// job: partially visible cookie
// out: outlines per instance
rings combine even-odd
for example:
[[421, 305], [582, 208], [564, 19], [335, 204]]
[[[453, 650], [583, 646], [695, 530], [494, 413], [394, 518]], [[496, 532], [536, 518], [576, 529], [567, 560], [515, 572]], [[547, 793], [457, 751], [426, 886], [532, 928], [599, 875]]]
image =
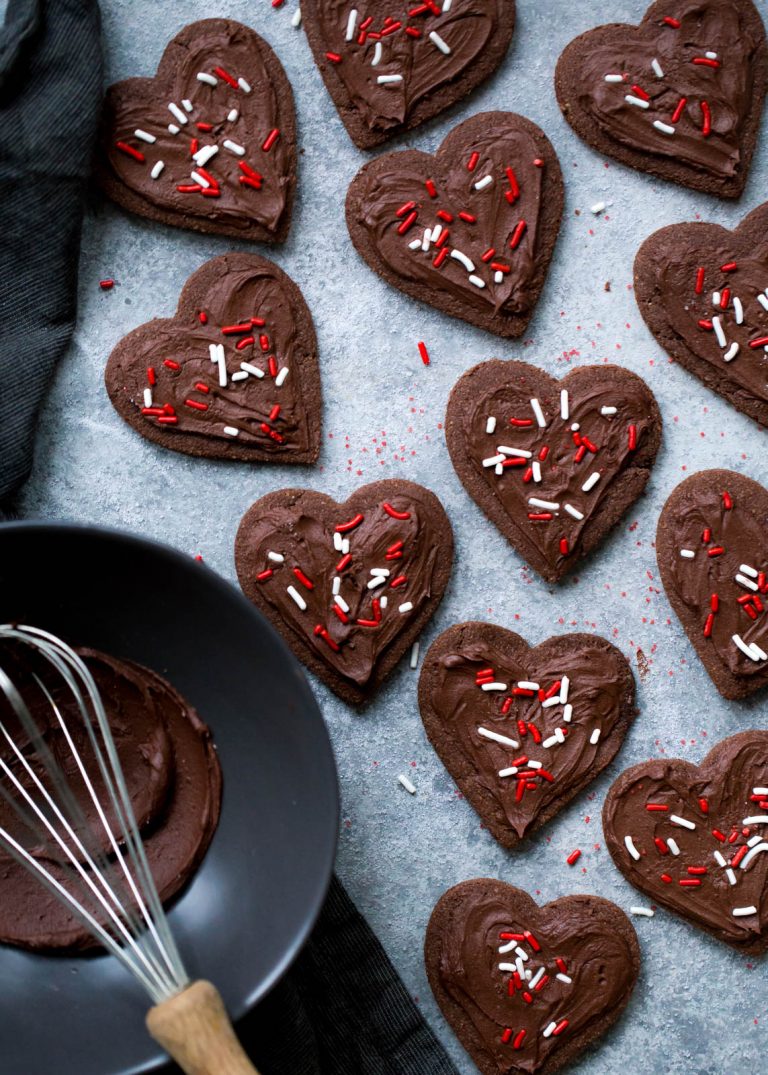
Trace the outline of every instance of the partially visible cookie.
[[567, 896], [540, 907], [526, 892], [498, 880], [479, 879], [463, 882], [448, 890], [436, 904], [428, 925], [425, 942], [425, 960], [428, 979], [439, 1006], [482, 1075], [551, 1075], [569, 1065], [617, 1021], [630, 999], [642, 961], [635, 931], [627, 916], [614, 903], [596, 896]]
[[188, 279], [182, 291], [175, 317], [149, 321], [124, 337], [110, 354], [105, 373], [107, 392], [121, 417], [146, 438], [166, 448], [192, 455], [252, 462], [314, 463], [319, 455], [321, 423], [321, 390], [314, 324], [301, 292], [286, 274], [272, 262], [255, 254], [231, 253], [208, 261]]
[[680, 483], [666, 501], [659, 518], [656, 541], [657, 560], [666, 594], [718, 691], [726, 698], [745, 698], [768, 683], [768, 490], [748, 477], [732, 471], [717, 469], [698, 472]]
[[301, 7], [302, 22], [317, 65], [351, 139], [361, 148], [372, 148], [404, 130], [412, 129], [463, 99], [495, 71], [506, 54], [515, 25], [515, 0], [441, 0], [393, 5], [390, 0], [371, 0], [361, 9], [346, 0], [305, 0]]
[[251, 29], [230, 19], [207, 19], [187, 25], [168, 44], [153, 78], [131, 78], [112, 85], [107, 91], [96, 168], [97, 177], [106, 194], [123, 207], [146, 218], [179, 227], [266, 242], [282, 242], [288, 234], [296, 179], [296, 133], [293, 95], [282, 65], [268, 44]]
[[363, 485], [342, 505], [320, 493], [299, 489], [284, 489], [265, 495], [248, 510], [240, 523], [235, 544], [235, 565], [243, 591], [281, 633], [298, 657], [346, 702], [357, 705], [366, 702], [417, 639], [441, 601], [450, 576], [453, 557], [453, 538], [450, 523], [437, 497], [423, 486], [400, 479]]
[[733, 231], [716, 224], [702, 223], [672, 224], [653, 233], [641, 246], [634, 262], [634, 292], [641, 314], [654, 336], [671, 357], [702, 380], [706, 386], [763, 426], [768, 426], [768, 202], [753, 210]]
[[602, 638], [584, 634], [565, 634], [532, 647], [519, 635], [493, 624], [470, 622], [451, 627], [433, 642], [423, 661], [418, 693], [421, 716], [429, 739], [457, 785], [492, 834], [504, 847], [511, 848], [548, 822], [610, 763], [619, 749], [635, 715], [635, 682], [630, 666], [619, 650]]
[[606, 844], [615, 863], [627, 880], [651, 898], [717, 938], [744, 952], [759, 954], [768, 947], [768, 731], [747, 731], [718, 742], [699, 766], [677, 758], [656, 759], [632, 767], [620, 775], [608, 792], [603, 809], [603, 825]]
[[372, 269], [408, 296], [503, 337], [517, 337], [526, 330], [543, 287], [560, 225], [564, 196], [562, 174], [554, 149], [540, 128], [523, 117], [506, 111], [479, 114], [454, 127], [433, 156], [415, 149], [384, 155], [365, 165], [350, 184], [346, 201], [346, 221], [355, 247]]
[[580, 367], [559, 381], [525, 362], [492, 360], [469, 369], [454, 386], [449, 399], [446, 420], [446, 439], [451, 461], [468, 493], [532, 568], [549, 582], [556, 582], [602, 541], [645, 487], [661, 440], [662, 420], [654, 396], [643, 380], [624, 368], [608, 365]]
[[768, 54], [762, 18], [751, 0], [656, 0], [638, 26], [612, 23], [583, 33], [568, 45], [558, 61], [555, 78], [556, 95], [566, 120], [589, 145], [631, 167], [719, 197], [739, 197], [744, 187], [757, 138], [768, 77]]

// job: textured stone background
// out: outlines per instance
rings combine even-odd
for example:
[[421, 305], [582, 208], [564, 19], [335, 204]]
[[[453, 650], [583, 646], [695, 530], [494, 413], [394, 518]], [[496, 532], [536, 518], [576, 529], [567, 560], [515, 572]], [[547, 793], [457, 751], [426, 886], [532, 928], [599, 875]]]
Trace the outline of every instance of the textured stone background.
[[[153, 316], [170, 316], [184, 280], [204, 261], [233, 247], [233, 242], [151, 225], [94, 200], [84, 230], [79, 328], [41, 420], [35, 471], [22, 504], [26, 514], [118, 525], [174, 543], [234, 580], [232, 545], [238, 520], [251, 502], [272, 488], [301, 483], [343, 499], [356, 485], [382, 477], [406, 477], [437, 490], [454, 524], [458, 547], [453, 583], [423, 644], [451, 623], [474, 617], [513, 627], [533, 642], [574, 629], [593, 631], [615, 641], [638, 671], [641, 714], [611, 770], [522, 850], [510, 854], [497, 847], [458, 793], [424, 737], [416, 703], [416, 673], [402, 666], [367, 712], [355, 714], [319, 684], [314, 684], [335, 744], [344, 796], [339, 872], [463, 1073], [475, 1070], [432, 1002], [420, 953], [431, 906], [446, 888], [463, 879], [486, 875], [506, 879], [547, 900], [572, 892], [599, 893], [626, 908], [639, 898], [615, 870], [604, 847], [599, 815], [605, 790], [620, 769], [660, 752], [698, 760], [715, 740], [736, 731], [766, 725], [765, 698], [730, 704], [718, 698], [660, 590], [653, 541], [658, 512], [668, 493], [688, 473], [715, 463], [767, 480], [760, 430], [667, 360], [639, 318], [631, 289], [631, 261], [640, 242], [660, 224], [700, 218], [732, 225], [764, 198], [768, 143], [764, 137], [740, 204], [723, 204], [609, 163], [579, 142], [559, 115], [551, 82], [556, 56], [574, 35], [604, 20], [639, 21], [644, 0], [566, 4], [559, 0], [518, 0], [518, 25], [510, 53], [497, 76], [464, 104], [398, 144], [433, 149], [456, 122], [485, 108], [519, 110], [544, 128], [560, 155], [566, 181], [566, 213], [550, 276], [527, 340], [509, 344], [415, 303], [391, 289], [363, 265], [350, 244], [342, 216], [345, 188], [367, 156], [353, 147], [335, 114], [301, 32], [289, 25], [297, 0], [273, 11], [268, 0], [102, 0], [109, 80], [153, 72], [164, 45], [185, 23], [215, 14], [239, 18], [263, 34], [279, 54], [295, 89], [302, 151], [299, 196], [289, 242], [275, 252], [265, 249], [302, 287], [318, 327], [324, 398], [323, 450], [319, 467], [299, 469], [196, 461], [155, 448], [119, 421], [101, 383], [106, 356], [124, 333]], [[464, 493], [448, 461], [441, 424], [450, 387], [468, 366], [493, 356], [524, 358], [555, 374], [588, 362], [616, 362], [644, 376], [660, 401], [665, 423], [664, 441], [648, 494], [579, 575], [552, 589], [532, 575]], [[575, 1068], [583, 1075], [615, 1075], [636, 1064], [648, 1072], [748, 1075], [766, 1052], [765, 970], [663, 911], [653, 919], [636, 919], [645, 962], [637, 993], [620, 1024]], [[425, 369], [416, 353], [417, 340], [426, 340], [433, 362]], [[419, 789], [412, 798], [396, 782], [406, 771]], [[578, 845], [585, 852], [576, 868], [566, 866], [565, 855]], [[102, 294], [97, 280], [112, 275], [120, 286]], [[611, 204], [602, 217], [588, 211], [599, 199]]]

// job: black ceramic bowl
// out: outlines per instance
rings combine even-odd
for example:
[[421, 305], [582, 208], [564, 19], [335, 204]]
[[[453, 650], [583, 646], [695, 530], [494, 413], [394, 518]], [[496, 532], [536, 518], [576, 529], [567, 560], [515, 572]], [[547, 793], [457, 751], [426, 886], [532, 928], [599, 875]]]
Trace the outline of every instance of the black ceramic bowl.
[[[271, 987], [299, 951], [322, 905], [333, 863], [338, 825], [338, 793], [334, 760], [324, 723], [301, 669], [277, 634], [239, 592], [202, 564], [174, 550], [136, 536], [94, 527], [40, 523], [11, 523], [0, 526], [0, 622], [16, 621], [42, 627], [77, 645], [87, 645], [144, 664], [166, 677], [198, 710], [213, 731], [224, 773], [224, 799], [220, 824], [203, 865], [169, 914], [189, 975], [208, 977], [220, 988], [232, 1016], [237, 1019]], [[156, 1070], [164, 1059], [143, 1026], [149, 1000], [114, 958], [106, 956], [76, 958], [40, 956], [0, 947], [0, 1071], [13, 1075], [130, 1075]]]

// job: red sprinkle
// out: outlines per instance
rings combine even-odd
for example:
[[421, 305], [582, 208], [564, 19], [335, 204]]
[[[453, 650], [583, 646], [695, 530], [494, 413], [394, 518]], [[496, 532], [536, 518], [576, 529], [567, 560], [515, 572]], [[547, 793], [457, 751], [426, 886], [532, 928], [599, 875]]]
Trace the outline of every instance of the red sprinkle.
[[707, 814], [709, 810], [709, 806], [707, 798], [700, 797], [698, 801], [700, 808], [704, 814]]
[[201, 411], [208, 411], [208, 404], [200, 402], [190, 399], [185, 399], [185, 405], [193, 409]]
[[513, 1049], [518, 1050], [521, 1048], [525, 1037], [527, 1033], [526, 1029], [521, 1029], [516, 1036], [513, 1042]]
[[150, 366], [147, 370], [147, 379], [150, 386], [156, 386], [156, 372], [154, 367]]
[[295, 576], [306, 588], [311, 590], [314, 589], [314, 584], [304, 573], [299, 567], [294, 567], [293, 572]]
[[510, 239], [510, 248], [514, 250], [518, 247], [522, 239], [524, 233], [527, 227], [526, 221], [521, 219], [515, 227], [515, 228]]
[[406, 520], [411, 518], [410, 512], [398, 512], [387, 502], [383, 502], [382, 507], [385, 512], [393, 518], [400, 520]]
[[650, 803], [646, 803], [646, 810], [651, 812], [656, 811], [662, 811], [666, 812], [669, 808], [667, 804]]
[[438, 194], [436, 186], [433, 180], [430, 179], [425, 182], [425, 186], [430, 197], [432, 198], [436, 198]]
[[[724, 491], [722, 495], [723, 504], [724, 510], [730, 510], [733, 506], [733, 502], [732, 498], [728, 492]], [[765, 341], [768, 342], [768, 336]]]
[[405, 235], [410, 228], [411, 228], [418, 218], [418, 211], [411, 211], [408, 215], [397, 228], [397, 233], [400, 235]]
[[460, 219], [467, 223], [476, 223], [477, 218], [471, 214], [465, 211], [459, 211], [458, 215]]
[[633, 424], [629, 426], [628, 433], [628, 450], [632, 451], [636, 449], [637, 443], [637, 427]]
[[480, 156], [479, 152], [474, 151], [471, 155], [468, 161], [467, 166], [467, 170], [471, 172], [475, 170]]
[[264, 581], [269, 578], [273, 576], [274, 572], [272, 569], [267, 569], [256, 575], [257, 581]]
[[412, 210], [416, 207], [416, 201], [411, 200], [404, 203], [395, 213], [396, 217], [401, 218], [403, 217]]
[[237, 89], [239, 88], [236, 79], [220, 66], [214, 67], [214, 74], [218, 76], [228, 83], [232, 88]]
[[646, 91], [636, 84], [632, 84], [631, 88], [634, 94], [643, 100], [648, 101], [650, 100], [650, 95]]
[[224, 326], [221, 330], [223, 335], [232, 335], [250, 332], [252, 327], [250, 321], [240, 324], [236, 324]]
[[346, 553], [342, 558], [336, 566], [335, 571], [339, 573], [345, 570], [347, 566], [351, 563], [352, 557], [350, 553]]
[[562, 1019], [555, 1028], [552, 1033], [554, 1037], [561, 1033], [568, 1027], [569, 1023], [569, 1019]]
[[337, 64], [341, 62], [342, 58], [338, 53], [330, 52], [326, 52], [326, 58], [331, 62]]
[[669, 852], [669, 848], [667, 844], [663, 839], [659, 837], [655, 837], [654, 840], [655, 845], [660, 853], [661, 854], [666, 856]]
[[710, 612], [708, 615], [704, 625], [703, 631], [704, 637], [709, 638], [712, 634], [714, 623], [714, 619], [715, 617], [713, 612]]
[[510, 185], [510, 189], [507, 195], [507, 197], [511, 204], [520, 196], [520, 188], [515, 173], [511, 167], [507, 167], [505, 171]]
[[108, 278], [100, 281], [98, 286], [103, 290], [109, 290], [113, 288], [115, 283], [114, 279]]
[[501, 1042], [505, 1044], [509, 1042], [512, 1038], [513, 1032], [511, 1028], [505, 1028], [501, 1036]]
[[741, 861], [745, 856], [749, 850], [748, 845], [744, 844], [738, 850], [732, 859], [730, 863], [731, 867], [737, 867]]
[[712, 557], [722, 555], [725, 551], [724, 547], [720, 546], [714, 546], [707, 551], [708, 556]]
[[672, 883], [673, 879], [670, 875], [666, 873], [662, 873], [660, 876], [662, 881], [668, 884]]
[[481, 256], [481, 260], [486, 263], [492, 259], [496, 252], [495, 248], [491, 247]]
[[679, 885], [683, 887], [697, 887], [701, 885], [701, 880], [697, 878], [684, 878], [679, 880]]
[[268, 152], [278, 139], [280, 133], [279, 129], [273, 129], [268, 135], [261, 147], [264, 152]]
[[357, 513], [352, 519], [347, 522], [340, 524], [335, 527], [335, 531], [339, 533], [346, 533], [354, 529], [364, 521], [364, 515], [361, 513]]
[[401, 575], [394, 579], [390, 584], [390, 588], [396, 588], [408, 582], [406, 576]]
[[568, 555], [569, 551], [569, 546], [567, 538], [561, 537], [559, 544], [559, 548], [561, 555]]
[[731, 272], [737, 270], [737, 264], [734, 260], [721, 266], [720, 269], [721, 272]]
[[707, 867], [699, 866], [688, 866], [687, 869], [687, 873], [691, 875], [697, 875], [702, 876], [707, 874]]
[[449, 255], [449, 247], [443, 247], [439, 252], [437, 256], [433, 262], [433, 267], [440, 268]]
[[695, 57], [692, 62], [696, 65], [703, 66], [707, 66], [713, 68], [718, 68], [721, 66], [720, 61], [706, 57]]
[[172, 370], [177, 371], [181, 369], [180, 364], [170, 359], [166, 359], [163, 363], [166, 367]]
[[143, 153], [123, 141], [119, 141], [115, 144], [117, 149], [139, 162], [145, 162], [145, 157]]
[[763, 336], [751, 341], [749, 345], [752, 349], [763, 346], [768, 345], [768, 336]]
[[681, 24], [679, 20], [675, 18], [667, 16], [668, 17], [664, 17], [662, 21], [669, 26], [676, 29], [680, 28]]
[[687, 97], [682, 97], [678, 103], [672, 115], [671, 120], [673, 124], [678, 122], [681, 117], [687, 101]]
[[207, 324], [208, 320], [208, 316], [207, 316], [206, 312], [201, 310], [198, 314], [198, 319], [201, 324]]
[[251, 345], [255, 344], [255, 337], [251, 335], [243, 338], [236, 342], [236, 350], [242, 350]]
[[727, 309], [731, 294], [730, 289], [726, 287], [722, 292], [720, 305], [721, 309]]
[[566, 861], [569, 866], [573, 866], [577, 862], [581, 855], [581, 849], [576, 849], [567, 857]]
[[424, 343], [420, 341], [418, 344], [418, 348], [423, 364], [427, 367], [430, 363], [430, 357], [428, 353], [427, 349]]
[[707, 137], [711, 132], [711, 113], [709, 105], [706, 101], [701, 101], [701, 107], [703, 119], [702, 130], [702, 136]]

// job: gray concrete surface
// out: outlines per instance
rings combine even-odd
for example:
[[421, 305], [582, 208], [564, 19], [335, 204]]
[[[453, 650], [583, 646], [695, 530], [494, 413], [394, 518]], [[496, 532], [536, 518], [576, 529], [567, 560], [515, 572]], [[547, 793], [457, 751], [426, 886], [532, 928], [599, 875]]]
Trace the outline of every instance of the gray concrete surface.
[[[84, 233], [79, 327], [41, 418], [34, 474], [23, 500], [24, 513], [118, 525], [171, 542], [234, 580], [232, 544], [239, 518], [252, 501], [269, 490], [297, 482], [343, 499], [358, 483], [399, 476], [423, 482], [439, 493], [454, 524], [458, 550], [453, 583], [424, 643], [456, 621], [478, 617], [517, 629], [533, 642], [573, 629], [594, 631], [618, 643], [637, 669], [641, 650], [649, 671], [638, 683], [642, 712], [613, 767], [521, 852], [509, 854], [496, 846], [457, 791], [425, 739], [416, 704], [416, 673], [402, 666], [366, 713], [357, 715], [315, 682], [337, 752], [344, 798], [339, 871], [463, 1074], [475, 1070], [430, 998], [421, 956], [424, 929], [434, 901], [454, 882], [486, 874], [518, 883], [544, 901], [572, 892], [599, 893], [626, 908], [638, 899], [613, 866], [604, 847], [599, 815], [604, 792], [619, 769], [662, 751], [697, 761], [719, 737], [766, 724], [766, 698], [733, 704], [721, 701], [692, 651], [660, 587], [653, 546], [656, 518], [666, 496], [685, 474], [715, 463], [767, 480], [763, 433], [667, 359], [642, 324], [631, 292], [631, 262], [640, 241], [661, 224], [700, 218], [732, 224], [765, 198], [768, 140], [763, 136], [741, 203], [724, 204], [611, 164], [581, 144], [560, 117], [551, 83], [556, 56], [572, 36], [606, 19], [637, 21], [645, 9], [642, 0], [566, 4], [558, 0], [518, 0], [519, 21], [511, 51], [497, 76], [466, 103], [399, 143], [432, 150], [457, 121], [489, 107], [519, 111], [543, 126], [561, 156], [568, 204], [550, 278], [526, 340], [509, 344], [406, 299], [365, 268], [352, 248], [342, 219], [345, 187], [367, 156], [352, 146], [331, 106], [302, 34], [289, 24], [297, 0], [273, 10], [268, 0], [102, 0], [109, 79], [152, 73], [166, 41], [188, 21], [223, 14], [249, 23], [271, 42], [288, 71], [297, 99], [302, 154], [299, 194], [290, 241], [271, 255], [302, 286], [319, 333], [325, 419], [321, 465], [300, 470], [196, 461], [155, 448], [123, 424], [111, 408], [101, 383], [105, 359], [120, 336], [152, 316], [170, 314], [186, 276], [233, 243], [143, 223], [106, 204], [91, 207]], [[665, 438], [648, 494], [579, 576], [553, 589], [532, 575], [467, 497], [449, 464], [441, 425], [449, 389], [464, 369], [491, 356], [527, 358], [555, 375], [584, 362], [616, 361], [646, 378], [663, 407]], [[620, 1024], [575, 1069], [582, 1075], [617, 1075], [628, 1068], [700, 1075], [750, 1075], [768, 1049], [765, 970], [664, 912], [651, 919], [636, 919], [645, 964], [635, 997]], [[434, 362], [426, 369], [416, 353], [417, 340], [426, 340]], [[411, 798], [396, 782], [407, 771], [419, 791]], [[577, 867], [568, 868], [564, 857], [576, 845], [585, 851]], [[120, 286], [102, 294], [97, 280], [112, 275]], [[602, 217], [588, 211], [599, 199], [611, 204]]]

